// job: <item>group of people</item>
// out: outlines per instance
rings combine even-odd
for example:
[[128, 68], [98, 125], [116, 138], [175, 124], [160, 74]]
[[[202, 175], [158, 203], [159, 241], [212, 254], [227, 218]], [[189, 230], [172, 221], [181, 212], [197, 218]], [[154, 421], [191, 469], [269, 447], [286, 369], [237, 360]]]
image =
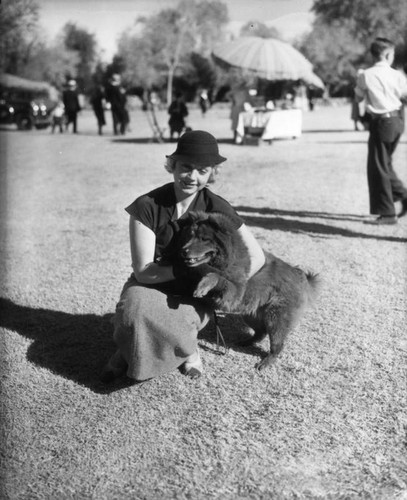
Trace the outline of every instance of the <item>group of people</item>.
[[[113, 73], [106, 87], [100, 84], [95, 86], [89, 101], [96, 117], [99, 136], [103, 134], [103, 128], [106, 124], [105, 113], [106, 103], [109, 103], [112, 116], [113, 128], [114, 135], [124, 135], [128, 127], [130, 120], [127, 108], [127, 99], [126, 92], [121, 83], [121, 76]], [[70, 125], [72, 125], [72, 133], [78, 133], [78, 114], [81, 110], [76, 81], [72, 79], [67, 82], [66, 88], [62, 91], [62, 99], [57, 103], [52, 112], [52, 119], [51, 130], [53, 134], [58, 126], [61, 133], [68, 130]]]
[[[180, 295], [177, 286], [177, 269], [165, 260], [166, 251], [176, 237], [180, 219], [185, 218], [189, 211], [221, 212], [230, 216], [248, 248], [250, 256], [250, 276], [254, 275], [265, 263], [264, 254], [259, 244], [241, 218], [226, 200], [209, 189], [226, 158], [221, 155], [215, 137], [208, 132], [198, 130], [184, 132], [179, 138], [175, 151], [167, 157], [165, 168], [172, 176], [172, 181], [136, 198], [126, 209], [129, 216], [129, 233], [132, 263], [132, 272], [121, 293], [114, 318], [114, 339], [117, 349], [105, 366], [101, 375], [102, 381], [107, 383], [125, 374], [136, 381], [143, 381], [177, 369], [194, 379], [202, 375], [203, 368], [197, 344], [197, 335], [208, 321], [212, 310], [198, 299]], [[392, 157], [403, 130], [403, 99], [407, 97], [407, 82], [401, 73], [391, 68], [394, 55], [394, 45], [387, 39], [379, 38], [372, 43], [371, 52], [375, 60], [374, 65], [359, 75], [355, 92], [358, 101], [365, 100], [367, 112], [371, 115], [368, 148], [367, 174], [370, 198], [370, 212], [376, 216], [375, 224], [392, 224], [396, 222], [395, 201], [403, 203], [399, 218], [407, 213], [407, 190], [392, 169]]]
[[76, 81], [71, 79], [67, 83], [66, 87], [62, 93], [62, 98], [56, 104], [51, 113], [51, 130], [53, 134], [56, 128], [59, 128], [60, 134], [69, 129], [68, 128], [71, 124], [73, 133], [77, 133], [77, 118], [81, 108], [76, 86]]

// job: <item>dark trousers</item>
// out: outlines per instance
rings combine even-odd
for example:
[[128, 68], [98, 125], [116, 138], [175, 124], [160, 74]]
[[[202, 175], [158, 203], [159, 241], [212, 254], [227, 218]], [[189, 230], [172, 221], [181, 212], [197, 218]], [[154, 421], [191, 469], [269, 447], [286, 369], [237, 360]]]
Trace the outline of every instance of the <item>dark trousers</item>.
[[119, 110], [112, 108], [112, 115], [113, 127], [114, 135], [118, 135], [119, 134], [124, 135], [126, 130], [126, 126], [124, 112], [123, 110]]
[[73, 129], [73, 133], [77, 133], [77, 112], [69, 111], [67, 111], [66, 114], [66, 130], [68, 130], [68, 126], [72, 123]]
[[399, 116], [395, 116], [384, 118], [373, 118], [370, 124], [370, 131], [368, 143], [368, 152], [367, 173], [370, 203], [370, 213], [380, 215], [391, 216], [395, 215], [395, 211], [394, 202], [407, 199], [407, 190], [394, 171], [392, 163], [392, 157], [404, 128], [404, 121], [401, 111]]

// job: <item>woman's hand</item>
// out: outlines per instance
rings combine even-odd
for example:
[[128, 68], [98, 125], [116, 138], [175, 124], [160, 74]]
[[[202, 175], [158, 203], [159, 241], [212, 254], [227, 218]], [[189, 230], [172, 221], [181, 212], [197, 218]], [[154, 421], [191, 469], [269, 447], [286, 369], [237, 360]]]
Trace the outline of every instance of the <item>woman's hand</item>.
[[172, 266], [161, 266], [154, 262], [156, 238], [155, 233], [146, 226], [131, 216], [129, 224], [130, 243], [132, 260], [132, 266], [136, 280], [142, 283], [147, 284], [162, 283], [174, 280], [174, 275], [172, 270]]

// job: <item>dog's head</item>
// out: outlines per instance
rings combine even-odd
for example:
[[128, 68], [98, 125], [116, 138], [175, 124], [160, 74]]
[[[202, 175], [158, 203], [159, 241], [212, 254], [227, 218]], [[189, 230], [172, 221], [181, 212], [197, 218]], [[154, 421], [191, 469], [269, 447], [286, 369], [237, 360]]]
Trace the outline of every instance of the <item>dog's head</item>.
[[229, 218], [228, 217], [218, 213], [190, 212], [187, 219], [184, 220], [178, 239], [178, 254], [187, 267], [193, 267], [208, 263], [217, 268], [221, 268], [226, 264], [229, 250], [231, 249], [232, 231]]

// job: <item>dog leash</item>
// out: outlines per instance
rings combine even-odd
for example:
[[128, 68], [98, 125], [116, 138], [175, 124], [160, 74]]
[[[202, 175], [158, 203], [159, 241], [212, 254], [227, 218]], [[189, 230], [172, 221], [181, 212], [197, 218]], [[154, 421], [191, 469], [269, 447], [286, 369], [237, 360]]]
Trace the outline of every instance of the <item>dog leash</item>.
[[[213, 314], [215, 327], [216, 331], [217, 343], [217, 348], [216, 353], [220, 355], [226, 355], [228, 351], [228, 348], [225, 341], [220, 328], [219, 325], [218, 317], [216, 312], [214, 309]], [[223, 345], [224, 351], [224, 352], [221, 351], [220, 344], [220, 339]]]

